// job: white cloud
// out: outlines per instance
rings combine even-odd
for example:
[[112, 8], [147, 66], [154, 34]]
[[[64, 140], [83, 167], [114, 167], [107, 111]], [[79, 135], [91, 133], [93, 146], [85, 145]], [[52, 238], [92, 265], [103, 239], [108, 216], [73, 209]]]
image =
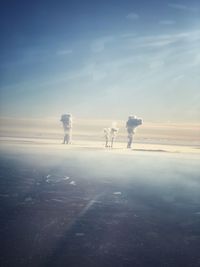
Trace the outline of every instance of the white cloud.
[[193, 12], [197, 11], [197, 9], [192, 7], [191, 7], [181, 4], [174, 3], [170, 3], [167, 5], [171, 8], [178, 9], [176, 10], [188, 11], [192, 11]]
[[139, 15], [136, 13], [132, 12], [130, 13], [125, 17], [130, 20], [135, 20], [139, 19]]
[[140, 45], [142, 46], [140, 47], [162, 47], [167, 46], [175, 42], [177, 40], [173, 39], [160, 39], [156, 40], [157, 39], [150, 41]]
[[[76, 81], [76, 82], [84, 80], [85, 83], [96, 82], [105, 81], [105, 82], [116, 79], [116, 81], [120, 77], [132, 80], [138, 80], [131, 74], [134, 73], [140, 80], [140, 74], [144, 76], [144, 68], [149, 71], [149, 76], [153, 74], [157, 71], [160, 71], [168, 66], [169, 68], [168, 72], [177, 72], [176, 77], [180, 76], [180, 71], [184, 72], [187, 69], [198, 65], [200, 61], [199, 58], [198, 50], [194, 49], [195, 45], [197, 45], [200, 39], [200, 31], [191, 31], [186, 32], [181, 32], [174, 34], [163, 34], [144, 36], [137, 36], [127, 35], [127, 38], [121, 35], [117, 36], [111, 36], [99, 38], [94, 40], [91, 46], [93, 52], [100, 52], [104, 50], [106, 45], [110, 44], [99, 59], [99, 54], [93, 54], [91, 58], [81, 67], [74, 70], [69, 70], [65, 73], [58, 75], [53, 82], [48, 80], [47, 83], [63, 83]], [[110, 55], [115, 55], [111, 60]], [[115, 51], [111, 48], [115, 45]], [[98, 59], [98, 65], [96, 62], [96, 56]], [[117, 51], [121, 52], [116, 56]]]
[[182, 74], [179, 75], [173, 78], [173, 81], [179, 81], [183, 79], [184, 77], [184, 75]]
[[167, 5], [172, 8], [182, 10], [186, 10], [187, 8], [188, 7], [182, 4], [170, 3]]
[[196, 53], [198, 54], [195, 54], [195, 56], [193, 64], [195, 66], [200, 66], [200, 53]]
[[150, 69], [154, 70], [162, 68], [164, 65], [165, 64], [164, 61], [160, 60], [156, 60], [156, 61], [149, 62], [151, 63], [149, 65]]
[[[123, 35], [103, 37], [98, 39], [94, 39], [93, 44], [93, 51], [98, 52], [105, 49], [104, 53], [100, 54], [95, 53], [91, 53], [91, 57], [87, 58], [84, 63], [74, 69], [66, 70], [50, 78], [41, 81], [39, 87], [45, 87], [59, 85], [61, 88], [65, 83], [73, 87], [76, 84], [82, 88], [84, 86], [88, 88], [93, 87], [98, 88], [101, 86], [104, 88], [118, 86], [124, 86], [128, 88], [133, 86], [137, 87], [142, 84], [144, 87], [153, 86], [161, 80], [168, 81], [176, 76], [176, 80], [183, 83], [184, 78], [179, 74], [192, 72], [196, 75], [200, 60], [198, 45], [200, 38], [200, 31], [189, 31], [187, 32], [181, 32], [174, 34], [165, 34], [137, 36], [131, 34], [124, 37]], [[18, 87], [26, 88], [30, 85], [26, 84]], [[109, 44], [106, 48], [104, 47]]]
[[189, 43], [197, 44], [198, 41], [199, 43], [200, 37], [200, 31], [190, 31], [186, 32], [182, 32], [173, 34], [167, 34], [153, 35], [135, 38], [132, 39], [132, 41], [131, 45], [133, 48], [142, 47], [155, 47], [155, 48], [167, 46], [178, 43], [179, 42], [186, 43], [190, 44]]
[[113, 41], [114, 40], [113, 36], [108, 36], [104, 37], [98, 38], [92, 42], [91, 47], [92, 51], [95, 52], [102, 52], [105, 48], [106, 44], [107, 44]]

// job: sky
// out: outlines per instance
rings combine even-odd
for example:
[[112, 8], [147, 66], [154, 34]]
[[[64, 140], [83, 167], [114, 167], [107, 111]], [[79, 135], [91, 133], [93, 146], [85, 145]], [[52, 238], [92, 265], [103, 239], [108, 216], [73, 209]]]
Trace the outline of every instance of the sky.
[[175, 122], [200, 123], [200, 0], [194, 0], [161, 0], [125, 0], [77, 1], [45, 0], [24, 1], [1, 0], [0, 15], [0, 115], [6, 117], [52, 117], [69, 112], [77, 117], [125, 119], [131, 114], [152, 122]]

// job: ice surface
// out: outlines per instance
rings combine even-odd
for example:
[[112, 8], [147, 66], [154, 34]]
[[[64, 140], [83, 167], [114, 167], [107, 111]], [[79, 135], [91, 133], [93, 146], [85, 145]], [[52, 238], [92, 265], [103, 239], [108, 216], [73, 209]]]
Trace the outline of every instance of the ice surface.
[[117, 195], [121, 195], [123, 193], [119, 192], [115, 192], [112, 194]]
[[72, 181], [68, 184], [75, 186], [76, 186], [76, 182], [74, 181]]
[[75, 234], [77, 237], [81, 237], [85, 235], [84, 233], [77, 233]]
[[[1, 194], [7, 194], [11, 197], [13, 193], [18, 193], [18, 198], [7, 197], [1, 197], [1, 218], [0, 223], [2, 248], [0, 255], [2, 266], [44, 267], [63, 266], [77, 267], [128, 266], [138, 266], [199, 267], [199, 226], [200, 204], [199, 154], [190, 149], [188, 153], [170, 153], [152, 152], [150, 147], [143, 146], [141, 151], [134, 150], [128, 151], [121, 148], [107, 152], [96, 146], [78, 146], [66, 147], [54, 145], [24, 145], [20, 143], [15, 145], [9, 144], [2, 149], [0, 170]], [[166, 146], [165, 150], [174, 151]]]
[[33, 200], [32, 197], [26, 197], [24, 201], [27, 202], [31, 202]]
[[71, 177], [66, 176], [62, 179], [65, 180], [69, 180], [70, 178]]

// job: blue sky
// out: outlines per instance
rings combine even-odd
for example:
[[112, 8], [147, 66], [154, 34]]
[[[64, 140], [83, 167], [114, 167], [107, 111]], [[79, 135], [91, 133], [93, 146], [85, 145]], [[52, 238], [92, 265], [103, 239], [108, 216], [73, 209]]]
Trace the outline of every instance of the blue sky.
[[132, 0], [90, 1], [10, 1], [1, 1], [0, 28], [1, 35], [0, 50], [0, 108], [1, 116], [33, 117], [58, 116], [64, 112], [71, 112], [77, 117], [113, 118], [120, 119], [126, 118], [130, 114], [135, 114], [149, 121], [200, 122], [200, 1], [167, 1], [151, 0], [136, 1]]

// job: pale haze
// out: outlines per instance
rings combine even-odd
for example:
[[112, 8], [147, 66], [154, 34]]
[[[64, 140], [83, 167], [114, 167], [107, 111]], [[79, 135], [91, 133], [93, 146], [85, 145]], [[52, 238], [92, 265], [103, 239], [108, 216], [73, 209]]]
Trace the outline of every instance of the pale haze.
[[125, 120], [129, 114], [135, 114], [151, 122], [169, 122], [196, 123], [200, 121], [200, 49], [200, 2], [195, 0], [189, 1], [160, 1], [156, 0], [148, 1], [120, 1], [113, 1], [18, 1], [9, 6], [8, 1], [2, 1], [1, 16], [0, 73], [1, 77], [0, 88], [0, 111], [2, 117], [44, 117], [59, 116], [64, 112], [70, 112], [77, 117], [94, 118], [112, 118]]

